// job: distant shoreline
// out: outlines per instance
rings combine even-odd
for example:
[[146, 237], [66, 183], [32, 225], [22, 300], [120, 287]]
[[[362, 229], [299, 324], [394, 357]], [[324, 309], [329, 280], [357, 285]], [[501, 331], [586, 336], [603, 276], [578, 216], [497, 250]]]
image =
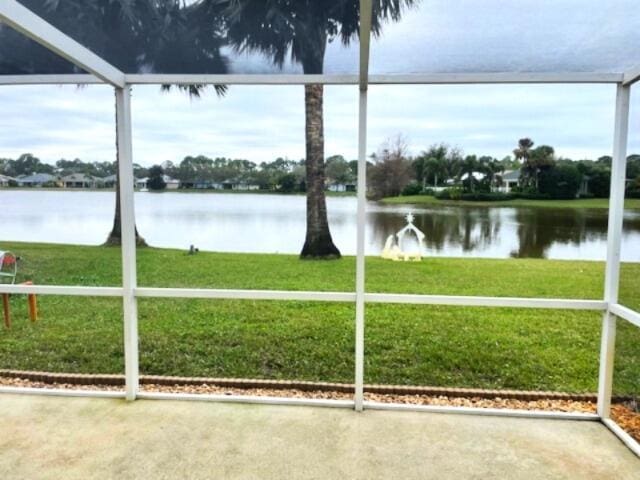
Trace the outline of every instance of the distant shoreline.
[[[160, 191], [141, 191], [136, 188], [135, 193], [150, 193], [154, 194], [171, 193], [185, 194], [189, 193], [204, 194], [254, 194], [265, 195], [270, 194], [275, 195], [290, 196], [294, 195], [302, 196], [306, 195], [306, 192], [281, 192], [269, 190], [230, 190], [208, 189], [167, 189]], [[40, 191], [55, 192], [106, 192], [115, 193], [115, 188], [71, 188], [49, 187], [0, 187], [0, 192], [11, 191], [31, 191], [36, 192]], [[325, 195], [331, 197], [355, 197], [357, 192], [336, 192], [326, 191]]]
[[[453, 206], [462, 207], [508, 207], [515, 208], [520, 207], [543, 208], [561, 208], [584, 209], [607, 209], [609, 205], [609, 198], [603, 198], [573, 199], [567, 200], [547, 200], [519, 199], [492, 201], [441, 200], [432, 196], [424, 195], [408, 196], [388, 197], [381, 200], [380, 202], [386, 205], [407, 205], [443, 207], [449, 207]], [[640, 199], [625, 199], [625, 210], [640, 210]]]

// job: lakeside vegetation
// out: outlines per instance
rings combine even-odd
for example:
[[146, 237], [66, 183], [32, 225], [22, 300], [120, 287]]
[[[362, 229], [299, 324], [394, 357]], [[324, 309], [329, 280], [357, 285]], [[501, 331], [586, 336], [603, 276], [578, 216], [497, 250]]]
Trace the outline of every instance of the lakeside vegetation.
[[[389, 197], [381, 200], [383, 204], [396, 205], [406, 204], [415, 205], [440, 206], [504, 207], [529, 207], [552, 208], [574, 208], [597, 209], [607, 209], [609, 205], [609, 198], [601, 198], [566, 199], [546, 200], [530, 199], [520, 198], [507, 200], [485, 201], [475, 201], [444, 199], [439, 199], [432, 195], [409, 195], [407, 196]], [[625, 209], [640, 210], [640, 199], [635, 198], [629, 199], [625, 199]]]
[[[407, 384], [499, 388], [545, 389], [578, 392], [596, 390], [601, 316], [598, 312], [379, 304], [367, 306], [365, 374], [367, 383]], [[139, 300], [141, 372], [146, 374], [291, 379], [351, 382], [353, 378], [354, 305], [350, 303], [171, 299], [144, 299]], [[431, 294], [582, 298], [602, 298], [604, 267], [603, 262], [524, 259], [495, 259], [429, 258], [419, 263], [397, 263], [367, 257], [367, 291]], [[121, 301], [117, 298], [89, 298], [40, 295], [40, 321], [32, 326], [27, 319], [25, 298], [12, 296], [14, 328], [0, 331], [0, 368], [95, 373], [122, 373], [123, 363]], [[179, 250], [144, 248], [138, 250], [138, 277], [140, 286], [157, 286], [291, 290], [354, 291], [355, 260], [352, 256], [330, 262], [305, 262], [292, 255], [201, 253], [191, 255]], [[22, 257], [20, 280], [30, 279], [42, 284], [119, 286], [120, 282], [120, 250], [115, 248], [0, 242], [0, 249], [13, 251]], [[640, 330], [621, 320], [617, 341], [615, 393], [639, 393]], [[621, 297], [626, 305], [640, 309], [640, 264], [623, 264]]]
[[[529, 138], [520, 139], [512, 155], [499, 160], [490, 156], [464, 155], [461, 149], [444, 144], [435, 144], [415, 157], [408, 156], [408, 145], [400, 135], [386, 143], [372, 157], [374, 161], [368, 171], [369, 196], [377, 199], [400, 196], [431, 195], [443, 200], [488, 201], [511, 200], [516, 196], [520, 198], [549, 201], [597, 198], [608, 198], [610, 191], [612, 157], [603, 156], [594, 161], [588, 159], [574, 160], [558, 156], [552, 146], [541, 145], [534, 148], [534, 142]], [[626, 197], [631, 198], [640, 198], [640, 155], [629, 154], [626, 163]]]

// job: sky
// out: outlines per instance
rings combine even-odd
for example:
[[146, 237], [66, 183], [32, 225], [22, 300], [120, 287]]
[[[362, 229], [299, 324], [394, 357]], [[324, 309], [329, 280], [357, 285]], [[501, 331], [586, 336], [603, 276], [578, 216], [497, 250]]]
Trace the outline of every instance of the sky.
[[[467, 154], [488, 155], [501, 158], [511, 153], [519, 138], [529, 136], [538, 144], [553, 145], [557, 155], [574, 159], [595, 158], [612, 153], [615, 87], [611, 85], [553, 85], [413, 86], [370, 86], [369, 98], [368, 154], [373, 153], [388, 139], [400, 134], [404, 136], [411, 154], [416, 155], [435, 143], [444, 142], [460, 148]], [[134, 162], [147, 166], [168, 160], [178, 162], [187, 155], [221, 156], [248, 159], [257, 163], [281, 157], [304, 159], [304, 92], [302, 86], [232, 86], [225, 97], [219, 98], [211, 89], [200, 99], [192, 99], [178, 91], [163, 93], [155, 86], [134, 86], [132, 104]], [[61, 158], [89, 161], [112, 161], [115, 156], [114, 103], [113, 90], [105, 86], [14, 86], [0, 88], [0, 158], [15, 158], [25, 152], [32, 153], [45, 162], [52, 163]], [[327, 86], [325, 90], [325, 156], [340, 154], [349, 159], [357, 159], [357, 86]], [[637, 86], [632, 88], [631, 127], [628, 152], [640, 152], [640, 92]]]

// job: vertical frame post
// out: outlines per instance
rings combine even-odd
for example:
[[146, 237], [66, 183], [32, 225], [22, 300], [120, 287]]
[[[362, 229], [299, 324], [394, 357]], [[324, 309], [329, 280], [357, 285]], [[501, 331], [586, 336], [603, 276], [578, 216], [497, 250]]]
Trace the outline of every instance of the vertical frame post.
[[135, 400], [139, 388], [138, 334], [137, 301], [133, 291], [137, 287], [134, 194], [134, 186], [132, 150], [131, 101], [131, 87], [127, 85], [123, 88], [115, 88], [118, 156], [119, 190], [121, 210], [121, 234], [124, 336], [125, 371], [126, 385], [126, 400]]
[[630, 89], [628, 85], [617, 84], [613, 154], [611, 177], [611, 185], [609, 205], [606, 267], [605, 274], [604, 299], [607, 304], [607, 310], [603, 315], [600, 358], [597, 413], [602, 418], [609, 418], [612, 390], [616, 329], [616, 318], [610, 311], [610, 305], [618, 302], [620, 267], [621, 241], [623, 224], [627, 145], [629, 122]]
[[356, 311], [355, 346], [355, 408], [358, 412], [363, 410], [364, 360], [364, 350], [365, 288], [365, 235], [366, 213], [366, 152], [367, 130], [367, 91], [362, 89], [359, 93], [359, 147], [357, 185], [357, 214], [356, 277]]
[[360, 0], [360, 24], [359, 101], [358, 134], [357, 204], [356, 287], [355, 351], [355, 383], [354, 402], [356, 411], [363, 411], [364, 405], [364, 366], [365, 292], [365, 233], [366, 211], [366, 174], [367, 118], [367, 96], [369, 73], [370, 40], [373, 9], [371, 0]]

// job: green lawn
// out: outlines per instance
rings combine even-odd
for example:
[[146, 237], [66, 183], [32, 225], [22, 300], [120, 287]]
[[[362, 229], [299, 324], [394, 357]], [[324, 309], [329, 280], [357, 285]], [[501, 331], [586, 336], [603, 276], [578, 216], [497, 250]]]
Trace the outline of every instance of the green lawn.
[[[500, 201], [470, 201], [440, 200], [428, 195], [414, 195], [412, 196], [404, 196], [384, 198], [382, 202], [386, 204], [436, 205], [474, 206], [479, 207], [535, 207], [558, 208], [577, 208], [604, 209], [608, 208], [608, 199], [604, 198], [581, 199], [569, 200], [541, 200], [519, 199]], [[625, 204], [625, 209], [640, 209], [640, 199], [626, 199]]]
[[[596, 390], [600, 324], [599, 312], [400, 305], [368, 305], [366, 323], [366, 383], [384, 383], [499, 388], [547, 389], [579, 392]], [[148, 374], [269, 378], [353, 382], [354, 306], [346, 303], [162, 299], [139, 300], [141, 371]], [[601, 299], [604, 270], [602, 262], [517, 259], [504, 260], [431, 258], [419, 263], [399, 263], [367, 258], [368, 291], [436, 294], [584, 298]], [[25, 299], [13, 295], [14, 329], [0, 331], [0, 368], [102, 373], [123, 372], [121, 303], [119, 299], [38, 296], [42, 320], [33, 326], [27, 320]], [[138, 251], [139, 285], [148, 286], [354, 291], [355, 258], [349, 257], [336, 261], [303, 262], [290, 255], [200, 253], [192, 257], [178, 250], [146, 248]], [[120, 282], [120, 251], [116, 248], [67, 246], [0, 242], [0, 249], [9, 249], [22, 256], [22, 277], [42, 284], [91, 285], [114, 286]], [[640, 394], [640, 330], [620, 321], [616, 367], [615, 392]], [[624, 304], [640, 309], [640, 264], [624, 264], [621, 294]]]

